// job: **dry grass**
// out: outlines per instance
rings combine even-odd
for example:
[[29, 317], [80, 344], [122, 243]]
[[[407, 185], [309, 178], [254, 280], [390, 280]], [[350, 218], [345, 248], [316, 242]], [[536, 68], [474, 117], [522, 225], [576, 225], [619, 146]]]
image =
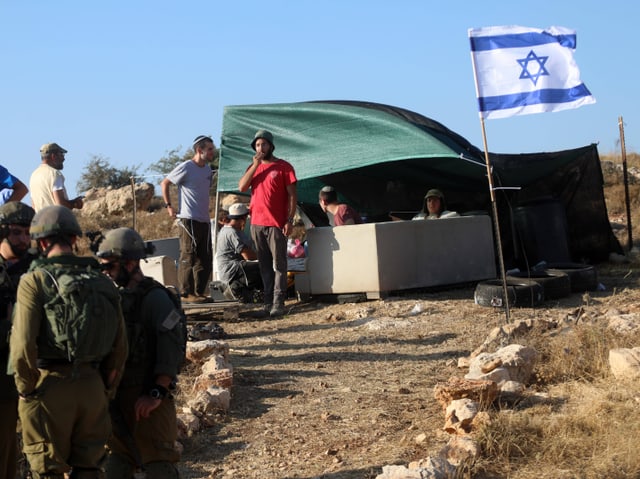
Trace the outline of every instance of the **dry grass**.
[[482, 430], [479, 437], [484, 453], [483, 459], [477, 464], [475, 472], [481, 477], [481, 472], [490, 472], [499, 477], [522, 478], [537, 477], [626, 478], [637, 477], [640, 472], [640, 459], [636, 453], [640, 422], [636, 420], [640, 407], [640, 393], [636, 384], [616, 381], [611, 375], [608, 364], [609, 349], [624, 347], [634, 347], [640, 344], [640, 333], [618, 334], [608, 329], [605, 322], [601, 319], [593, 323], [583, 323], [551, 335], [539, 335], [526, 341], [542, 355], [535, 371], [535, 382], [520, 402], [511, 408], [497, 411], [493, 416], [493, 421]]
[[638, 394], [635, 388], [606, 381], [592, 382], [572, 382], [559, 385], [549, 389], [548, 397], [526, 401], [510, 411], [502, 411], [494, 416], [494, 421], [478, 436], [483, 446], [484, 457], [476, 466], [476, 472], [480, 478], [485, 470], [495, 477], [524, 478], [636, 478], [640, 472], [640, 461], [637, 456], [637, 441], [640, 425], [635, 419], [638, 413]]

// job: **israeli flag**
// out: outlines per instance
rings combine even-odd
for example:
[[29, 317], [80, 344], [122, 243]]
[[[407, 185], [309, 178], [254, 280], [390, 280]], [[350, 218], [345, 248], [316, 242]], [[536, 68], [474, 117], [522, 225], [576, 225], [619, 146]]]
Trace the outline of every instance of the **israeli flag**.
[[576, 31], [561, 27], [551, 27], [545, 30], [518, 26], [499, 26], [491, 27], [468, 29], [480, 116], [486, 119], [503, 118], [517, 115], [556, 111], [575, 108], [588, 104], [595, 103], [595, 99], [581, 80], [578, 67], [572, 55], [576, 47]]

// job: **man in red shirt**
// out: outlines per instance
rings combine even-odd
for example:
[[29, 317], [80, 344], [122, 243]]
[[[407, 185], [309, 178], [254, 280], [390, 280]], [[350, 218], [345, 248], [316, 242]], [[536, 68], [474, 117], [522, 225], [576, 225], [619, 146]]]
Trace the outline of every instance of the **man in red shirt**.
[[250, 147], [257, 153], [253, 156], [252, 163], [239, 181], [239, 190], [243, 192], [251, 188], [250, 210], [251, 214], [251, 235], [257, 255], [264, 287], [264, 309], [272, 318], [283, 315], [287, 289], [287, 237], [291, 233], [297, 200], [296, 184], [297, 180], [293, 166], [286, 161], [273, 156], [274, 148], [273, 136], [268, 130], [259, 130], [255, 135]]

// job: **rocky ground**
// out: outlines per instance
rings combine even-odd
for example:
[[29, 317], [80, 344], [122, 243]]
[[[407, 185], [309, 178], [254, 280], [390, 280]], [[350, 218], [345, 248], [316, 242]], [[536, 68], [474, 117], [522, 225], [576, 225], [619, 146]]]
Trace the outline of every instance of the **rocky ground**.
[[[442, 430], [444, 417], [442, 407], [433, 397], [433, 387], [453, 376], [464, 376], [464, 371], [457, 369], [457, 360], [479, 346], [492, 328], [505, 322], [505, 311], [474, 305], [472, 284], [445, 291], [404, 294], [377, 301], [343, 304], [288, 301], [286, 316], [276, 319], [252, 319], [249, 310], [243, 310], [238, 321], [219, 321], [228, 335], [234, 374], [230, 412], [219, 415], [214, 426], [183, 441], [184, 453], [180, 468], [184, 478], [302, 479], [373, 479], [388, 464], [401, 464], [435, 455], [448, 440], [448, 435]], [[635, 308], [640, 295], [637, 285], [637, 274], [630, 263], [599, 267], [600, 279], [606, 290], [583, 295], [575, 294], [534, 309], [511, 309], [511, 319], [561, 319], [575, 312], [577, 307], [597, 309], [596, 314], [607, 308]], [[184, 377], [181, 401], [187, 397], [189, 377]]]

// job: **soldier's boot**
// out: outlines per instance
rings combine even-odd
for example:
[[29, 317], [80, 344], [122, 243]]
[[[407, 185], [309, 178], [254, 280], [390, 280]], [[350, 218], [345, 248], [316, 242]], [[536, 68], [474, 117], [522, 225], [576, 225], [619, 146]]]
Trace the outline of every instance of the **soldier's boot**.
[[135, 467], [131, 464], [126, 456], [112, 452], [108, 456], [105, 466], [106, 472], [106, 479], [122, 479], [134, 477]]
[[165, 461], [158, 461], [156, 462], [152, 462], [145, 464], [146, 479], [180, 479], [180, 475], [177, 469], [173, 463]]
[[35, 472], [31, 471], [31, 475], [27, 477], [30, 477], [34, 479], [65, 479], [65, 475], [62, 473], [57, 473], [39, 474]]
[[95, 468], [82, 468], [74, 467], [69, 475], [69, 479], [105, 479], [105, 474], [101, 469]]

